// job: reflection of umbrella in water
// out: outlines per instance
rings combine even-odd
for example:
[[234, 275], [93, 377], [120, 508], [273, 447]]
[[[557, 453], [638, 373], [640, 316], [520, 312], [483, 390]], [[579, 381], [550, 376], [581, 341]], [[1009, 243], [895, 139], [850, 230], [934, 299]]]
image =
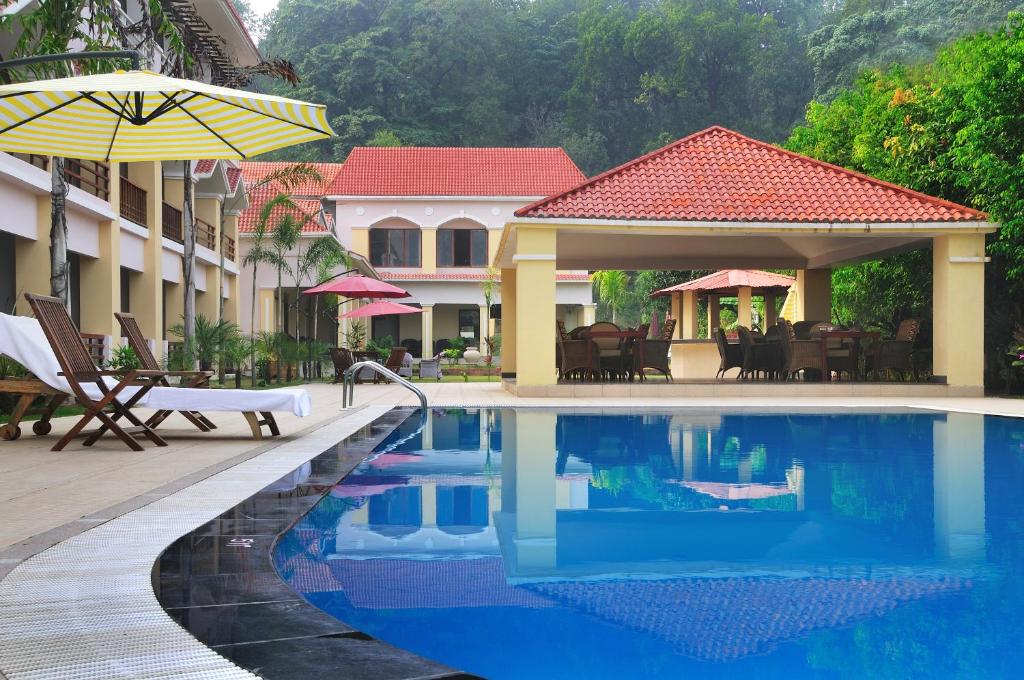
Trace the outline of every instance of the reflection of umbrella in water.
[[370, 317], [397, 314], [401, 314], [422, 313], [422, 309], [385, 300], [381, 300], [344, 313], [338, 318], [347, 318]]
[[703, 494], [719, 499], [728, 500], [746, 500], [759, 499], [792, 494], [793, 492], [789, 487], [783, 484], [776, 485], [755, 483], [747, 484], [736, 484], [709, 482], [697, 482], [683, 481], [681, 485]]
[[389, 490], [405, 486], [402, 482], [392, 484], [369, 484], [365, 485], [355, 484], [343, 484], [333, 487], [329, 494], [338, 498], [346, 498], [365, 497], [379, 495]]

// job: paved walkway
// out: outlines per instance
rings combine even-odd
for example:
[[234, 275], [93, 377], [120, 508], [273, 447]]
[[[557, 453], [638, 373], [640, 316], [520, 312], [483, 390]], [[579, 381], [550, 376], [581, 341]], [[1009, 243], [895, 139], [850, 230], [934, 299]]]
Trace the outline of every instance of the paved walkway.
[[[176, 415], [160, 429], [171, 445], [163, 448], [149, 446], [141, 453], [132, 452], [110, 436], [89, 449], [77, 441], [60, 453], [48, 450], [59, 436], [74, 424], [75, 418], [55, 419], [52, 434], [39, 438], [26, 431], [17, 442], [0, 442], [0, 577], [11, 564], [46, 547], [249, 458], [270, 447], [273, 440], [254, 442], [241, 415], [230, 413], [209, 414], [219, 427], [214, 433], [201, 434]], [[522, 398], [511, 396], [497, 380], [490, 383], [419, 383], [432, 406], [499, 406], [650, 407], [707, 406], [764, 408], [881, 407], [911, 406], [1024, 416], [1024, 400], [857, 397], [691, 397], [633, 397], [609, 398], [577, 397], [569, 399]], [[285, 442], [343, 416], [341, 386], [316, 384], [308, 386], [314, 406], [312, 417], [300, 419], [286, 413], [278, 415]], [[417, 405], [416, 396], [398, 385], [357, 385], [356, 405]]]

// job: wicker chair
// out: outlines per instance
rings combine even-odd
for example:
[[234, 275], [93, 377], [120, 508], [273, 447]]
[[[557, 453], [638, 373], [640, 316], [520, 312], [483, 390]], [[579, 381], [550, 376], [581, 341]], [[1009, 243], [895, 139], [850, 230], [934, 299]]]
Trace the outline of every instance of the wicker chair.
[[[851, 341], [835, 338], [825, 339], [828, 365], [828, 371], [837, 373], [841, 377], [843, 373], [847, 374], [852, 381], [858, 373], [858, 354], [856, 345]], [[837, 329], [833, 324], [823, 322], [814, 325], [811, 329], [811, 338], [818, 338], [824, 332]]]
[[[669, 382], [673, 381], [669, 364], [669, 357], [671, 346], [671, 340], [659, 340], [640, 339], [635, 342], [630, 359], [632, 363], [632, 369], [631, 373], [639, 375], [641, 380], [645, 379], [644, 369], [652, 369], [664, 375]], [[637, 345], [642, 345], [642, 361], [640, 352]]]
[[792, 324], [796, 339], [801, 340], [811, 339], [811, 329], [820, 324], [820, 321], [799, 321]]
[[733, 368], [739, 368], [742, 373], [743, 363], [743, 356], [741, 346], [728, 343], [723, 329], [719, 327], [714, 330], [714, 335], [720, 356], [720, 368], [716, 374], [716, 378], [721, 378], [725, 376], [725, 373]]
[[[625, 378], [632, 368], [631, 361], [622, 340], [616, 337], [597, 337], [592, 340], [597, 349], [599, 360], [596, 368], [602, 376], [618, 378]], [[597, 322], [588, 328], [588, 334], [592, 332], [617, 332], [621, 330], [616, 324], [609, 322]]]
[[558, 375], [559, 379], [588, 379], [594, 376], [599, 360], [598, 348], [590, 339], [571, 340], [563, 339], [562, 334], [556, 334], [557, 342]]
[[823, 372], [827, 369], [824, 364], [821, 339], [811, 339], [805, 340], [797, 339], [793, 324], [787, 320], [782, 322], [783, 330], [781, 334], [784, 359], [784, 371], [787, 377], [794, 377], [799, 371], [814, 370]]
[[677, 323], [675, 319], [670, 318], [665, 321], [658, 339], [664, 341], [671, 341], [675, 330], [676, 324]]
[[891, 372], [898, 371], [902, 381], [905, 373], [910, 373], [914, 371], [912, 355], [915, 343], [920, 331], [920, 321], [909, 317], [900, 323], [895, 338], [881, 342], [874, 353], [876, 361], [869, 361], [870, 367]]
[[772, 377], [779, 368], [778, 353], [778, 347], [777, 343], [756, 342], [751, 331], [744, 326], [737, 326], [740, 347], [743, 355], [743, 363], [741, 368], [740, 377], [745, 379], [758, 377], [758, 373], [763, 373], [768, 378]]

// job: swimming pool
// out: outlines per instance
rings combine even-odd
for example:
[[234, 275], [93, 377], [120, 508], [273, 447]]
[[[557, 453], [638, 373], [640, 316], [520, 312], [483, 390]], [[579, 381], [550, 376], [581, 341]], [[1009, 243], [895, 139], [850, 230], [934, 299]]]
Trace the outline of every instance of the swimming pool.
[[272, 556], [279, 575], [311, 604], [367, 634], [444, 664], [489, 678], [629, 678], [728, 677], [758, 673], [760, 677], [1014, 676], [1024, 661], [1024, 421], [949, 412], [819, 413], [566, 411], [525, 409], [436, 409], [407, 418], [371, 455], [279, 540]]

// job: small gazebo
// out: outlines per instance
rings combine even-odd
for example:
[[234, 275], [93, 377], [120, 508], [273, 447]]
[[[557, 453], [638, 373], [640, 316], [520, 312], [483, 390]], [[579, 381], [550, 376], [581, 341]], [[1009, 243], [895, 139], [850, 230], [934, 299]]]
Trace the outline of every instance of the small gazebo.
[[671, 297], [671, 316], [677, 320], [676, 337], [680, 339], [696, 339], [698, 323], [697, 314], [697, 304], [699, 300], [707, 300], [708, 329], [719, 327], [720, 298], [737, 297], [737, 323], [749, 327], [753, 325], [752, 302], [755, 297], [763, 298], [765, 313], [762, 325], [773, 323], [776, 317], [777, 297], [788, 292], [797, 280], [793, 277], [760, 270], [730, 269], [718, 271], [706, 276], [656, 291], [650, 297]]

